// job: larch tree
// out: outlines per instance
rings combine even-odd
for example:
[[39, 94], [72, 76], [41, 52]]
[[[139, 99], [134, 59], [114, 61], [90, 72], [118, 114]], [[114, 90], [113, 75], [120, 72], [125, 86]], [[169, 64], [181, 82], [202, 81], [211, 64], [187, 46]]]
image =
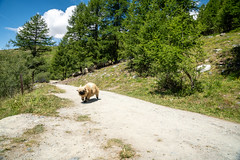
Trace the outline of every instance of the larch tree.
[[34, 78], [35, 72], [40, 65], [43, 65], [44, 61], [43, 60], [40, 56], [42, 52], [48, 51], [51, 50], [50, 46], [54, 45], [53, 38], [48, 36], [49, 29], [48, 28], [46, 23], [42, 17], [41, 15], [37, 14], [35, 16], [31, 17], [30, 21], [28, 21], [25, 23], [17, 34], [15, 40], [10, 41], [14, 46], [18, 47], [22, 50], [30, 50], [31, 54], [32, 55], [28, 57], [28, 68], [32, 70], [32, 80], [34, 83]]

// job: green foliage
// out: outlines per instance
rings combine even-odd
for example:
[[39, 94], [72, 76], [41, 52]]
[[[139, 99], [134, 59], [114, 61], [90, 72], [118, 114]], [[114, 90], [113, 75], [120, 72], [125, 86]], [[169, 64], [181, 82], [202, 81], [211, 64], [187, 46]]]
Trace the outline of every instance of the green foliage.
[[17, 34], [16, 37], [15, 42], [14, 40], [10, 40], [11, 44], [12, 42], [14, 46], [20, 47], [20, 49], [25, 50], [30, 50], [32, 54], [27, 56], [27, 63], [28, 69], [30, 69], [32, 73], [32, 80], [33, 84], [35, 82], [34, 78], [35, 74], [37, 74], [40, 72], [46, 71], [46, 67], [45, 69], [43, 69], [45, 62], [45, 60], [41, 57], [41, 53], [51, 50], [50, 46], [54, 44], [51, 37], [48, 36], [48, 30], [47, 25], [42, 17], [38, 14], [34, 15], [36, 16], [31, 17], [30, 21], [26, 22]]
[[201, 6], [200, 11], [198, 18], [198, 20], [203, 30], [203, 34], [207, 35], [215, 33], [228, 32], [237, 28], [240, 27], [240, 19], [239, 21], [240, 13], [240, 1], [236, 0], [211, 0], [207, 3], [206, 7], [205, 5]]
[[237, 78], [239, 78], [240, 76], [240, 46], [235, 46], [237, 47], [233, 47], [230, 51], [230, 54], [226, 60], [223, 62], [227, 65], [225, 65], [225, 69], [223, 73], [221, 74], [226, 75], [230, 75], [230, 77]]
[[64, 79], [74, 72], [79, 71], [83, 71], [84, 68], [88, 67], [99, 66], [103, 65], [109, 61], [113, 62], [117, 62], [119, 59], [119, 55], [120, 43], [119, 45], [120, 34], [122, 27], [122, 23], [125, 17], [127, 10], [128, 4], [127, 0], [116, 1], [92, 0], [87, 4], [81, 3], [78, 5], [73, 13], [73, 15], [69, 21], [68, 32], [60, 43], [59, 48], [56, 54], [52, 63], [52, 70], [57, 77]]
[[108, 56], [109, 60], [116, 62], [118, 61], [119, 57], [120, 41], [121, 33], [123, 30], [123, 21], [124, 21], [127, 14], [129, 4], [129, 0], [105, 0], [105, 5], [103, 9], [104, 11], [103, 22], [101, 26], [102, 39], [103, 43], [102, 44], [104, 48], [103, 52], [108, 53], [109, 57]]
[[46, 82], [48, 83], [50, 80], [50, 73], [48, 72], [41, 72], [37, 74], [35, 80], [37, 83], [41, 83]]
[[54, 75], [53, 79], [59, 79], [59, 78], [63, 79], [67, 77], [68, 72], [69, 74], [69, 69], [71, 72], [73, 63], [72, 64], [73, 59], [72, 59], [71, 55], [65, 53], [68, 53], [67, 42], [67, 38], [66, 40], [65, 36], [59, 45], [58, 49], [56, 53], [53, 58], [51, 65], [52, 69], [51, 70], [51, 74]]
[[52, 116], [56, 116], [57, 114], [56, 110], [62, 107], [66, 107], [70, 102], [66, 100], [64, 100], [53, 95], [48, 95], [51, 93], [56, 93], [63, 92], [63, 91], [54, 86], [53, 86], [46, 84], [38, 84], [34, 87], [38, 88], [31, 92], [23, 95], [19, 95], [19, 94], [15, 95], [14, 98], [12, 98], [6, 99], [0, 102], [0, 119], [10, 116], [15, 115], [22, 113], [32, 113], [41, 115]]
[[[196, 8], [193, 1], [186, 1], [179, 3], [170, 0], [160, 4], [158, 1], [152, 1], [147, 4], [145, 3], [133, 3], [130, 7], [130, 13], [126, 21], [126, 31], [124, 34], [124, 39], [129, 39], [123, 43], [126, 50], [125, 53], [127, 57], [131, 57], [130, 66], [142, 76], [155, 76], [159, 77], [159, 81], [160, 88], [173, 90], [181, 90], [189, 87], [193, 90], [196, 89], [197, 76], [197, 72], [195, 69], [197, 64], [201, 59], [203, 55], [201, 51], [199, 36], [200, 32], [198, 32], [197, 24], [194, 19], [190, 15], [189, 10], [192, 10]], [[141, 12], [145, 13], [144, 16], [138, 14], [139, 8]]]
[[[201, 6], [198, 20], [194, 20], [189, 11], [198, 11], [197, 2], [192, 0], [162, 0], [164, 1], [153, 0], [149, 1], [137, 0], [130, 1], [126, 0], [115, 1], [103, 0], [91, 0], [88, 5], [81, 3], [78, 5], [69, 23], [68, 31], [61, 43], [53, 61], [52, 66], [55, 75], [59, 76], [64, 79], [74, 72], [79, 71], [86, 67], [98, 66], [107, 62], [117, 62], [120, 58], [130, 59], [129, 63], [129, 67], [139, 75], [145, 77], [150, 76], [157, 77], [159, 91], [174, 93], [178, 92], [184, 95], [188, 95], [203, 89], [199, 80], [200, 74], [196, 69], [197, 65], [201, 64], [205, 56], [201, 48], [202, 44], [200, 37], [201, 32], [211, 32], [221, 26], [226, 30], [230, 30], [238, 26], [238, 19], [234, 18], [238, 13], [238, 5], [234, 6], [230, 12], [225, 6], [232, 7], [238, 1], [232, 0], [217, 0], [215, 5], [211, 0], [207, 6]], [[233, 27], [229, 27], [230, 22]], [[204, 30], [209, 29], [209, 31]]]
[[30, 88], [31, 79], [30, 72], [27, 67], [26, 64], [27, 62], [26, 57], [28, 53], [22, 52], [16, 52], [12, 50], [4, 50], [0, 52], [0, 98], [9, 96], [13, 96], [15, 94], [20, 92], [21, 85], [20, 78], [20, 74], [22, 75], [23, 81], [24, 90]]
[[11, 40], [11, 41], [14, 45], [15, 46], [19, 47], [22, 49], [26, 50], [30, 50], [33, 56], [34, 57], [39, 55], [39, 53], [44, 52], [50, 49], [49, 46], [54, 44], [52, 41], [52, 37], [48, 37], [48, 30], [47, 25], [42, 17], [38, 14], [34, 15], [36, 16], [31, 17], [30, 21], [26, 22], [17, 34], [16, 36], [16, 40], [15, 41]]

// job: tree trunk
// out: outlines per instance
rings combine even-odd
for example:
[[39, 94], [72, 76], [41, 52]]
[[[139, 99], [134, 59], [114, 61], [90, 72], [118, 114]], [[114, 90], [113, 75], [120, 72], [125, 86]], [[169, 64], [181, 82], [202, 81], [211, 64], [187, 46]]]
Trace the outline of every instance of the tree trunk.
[[35, 69], [32, 73], [32, 84], [34, 84], [35, 73]]
[[187, 76], [189, 79], [191, 83], [191, 89], [193, 90], [195, 86], [195, 82], [191, 75], [186, 71], [184, 69], [184, 72]]

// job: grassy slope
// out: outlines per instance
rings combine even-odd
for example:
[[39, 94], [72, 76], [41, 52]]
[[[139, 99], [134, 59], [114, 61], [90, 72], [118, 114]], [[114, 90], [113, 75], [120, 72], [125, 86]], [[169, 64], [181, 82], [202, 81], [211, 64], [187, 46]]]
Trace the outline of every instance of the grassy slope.
[[30, 113], [48, 116], [57, 116], [57, 114], [56, 110], [59, 108], [68, 106], [69, 103], [70, 105], [70, 101], [65, 99], [62, 99], [52, 94], [53, 93], [60, 93], [65, 91], [61, 90], [54, 86], [46, 84], [36, 84], [36, 89], [29, 93], [25, 93], [24, 95], [20, 95], [20, 94], [16, 95], [12, 98], [7, 98], [3, 100], [0, 101], [0, 119], [10, 116], [19, 114], [24, 113]]
[[[179, 97], [172, 95], [163, 95], [155, 93], [156, 83], [155, 79], [151, 77], [144, 78], [140, 77], [136, 77], [136, 73], [127, 71], [126, 62], [104, 68], [84, 76], [66, 80], [67, 83], [77, 86], [81, 84], [83, 85], [88, 82], [93, 82], [97, 84], [101, 90], [106, 90], [142, 99], [150, 102], [184, 110], [195, 112], [219, 118], [240, 123], [240, 79], [225, 77], [221, 76], [221, 71], [225, 68], [218, 67], [221, 62], [227, 57], [231, 57], [230, 51], [233, 47], [233, 45], [240, 44], [240, 35], [237, 33], [229, 33], [224, 36], [203, 37], [204, 44], [203, 48], [206, 55], [206, 59], [205, 64], [211, 64], [212, 68], [210, 72], [206, 72], [201, 75], [201, 80], [204, 87], [204, 91], [200, 93], [196, 93], [190, 96], [183, 97]], [[213, 49], [223, 49], [217, 53]]]

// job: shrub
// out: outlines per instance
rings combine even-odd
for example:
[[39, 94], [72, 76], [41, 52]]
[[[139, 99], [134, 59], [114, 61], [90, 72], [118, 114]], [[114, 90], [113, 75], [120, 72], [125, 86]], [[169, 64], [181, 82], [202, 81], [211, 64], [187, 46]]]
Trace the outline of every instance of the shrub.
[[21, 87], [20, 77], [20, 73], [22, 76], [24, 89], [28, 89], [30, 88], [31, 80], [30, 72], [27, 68], [26, 65], [26, 61], [24, 57], [25, 57], [26, 53], [22, 52], [20, 54], [20, 52], [4, 50], [5, 51], [0, 52], [0, 63], [1, 61], [0, 70], [0, 97], [13, 96], [14, 94], [19, 92]]
[[44, 83], [44, 82], [48, 83], [50, 79], [50, 73], [48, 72], [41, 72], [37, 74], [35, 80], [35, 82], [40, 83]]

